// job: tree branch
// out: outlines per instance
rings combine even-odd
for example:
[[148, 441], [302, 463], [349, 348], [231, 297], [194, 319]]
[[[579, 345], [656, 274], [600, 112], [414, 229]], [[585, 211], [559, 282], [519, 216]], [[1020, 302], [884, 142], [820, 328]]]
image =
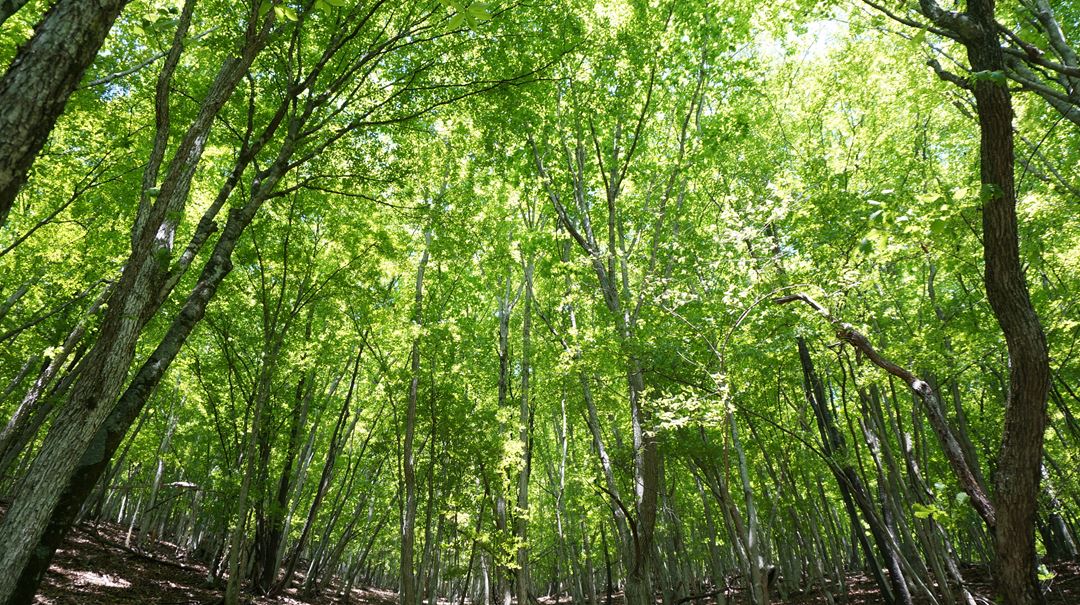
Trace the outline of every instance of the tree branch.
[[993, 529], [996, 523], [995, 511], [986, 490], [972, 470], [964, 452], [948, 424], [938, 396], [932, 387], [913, 373], [881, 355], [870, 343], [867, 337], [848, 324], [835, 317], [823, 306], [808, 295], [800, 293], [773, 299], [776, 304], [785, 304], [797, 301], [803, 302], [833, 325], [840, 340], [851, 345], [875, 365], [902, 380], [918, 395], [923, 404], [941, 446], [963, 491], [970, 497], [971, 504], [989, 528]]

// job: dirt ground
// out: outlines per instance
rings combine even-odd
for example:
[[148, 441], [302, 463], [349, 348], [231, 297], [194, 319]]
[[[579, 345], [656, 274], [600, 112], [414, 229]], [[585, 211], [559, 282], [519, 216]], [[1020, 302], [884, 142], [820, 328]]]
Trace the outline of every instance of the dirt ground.
[[[104, 524], [96, 528], [84, 525], [74, 530], [58, 553], [36, 600], [37, 605], [141, 604], [154, 605], [211, 605], [222, 602], [222, 590], [206, 586], [207, 569], [200, 564], [178, 560], [176, 547], [161, 541], [144, 550], [137, 551], [123, 547], [124, 531], [116, 526]], [[1048, 585], [1047, 605], [1080, 605], [1080, 562], [1051, 566], [1057, 575]], [[837, 605], [868, 605], [882, 603], [870, 577], [852, 573], [847, 579], [846, 596], [838, 588], [832, 591]], [[396, 603], [396, 594], [385, 591], [354, 589], [348, 602], [363, 605], [392, 605]], [[329, 605], [342, 602], [327, 596], [306, 602], [293, 593], [287, 593], [274, 599], [254, 599], [247, 602], [253, 605]], [[788, 595], [786, 600], [777, 599], [773, 602], [790, 605], [828, 605], [828, 600], [819, 590]], [[985, 569], [973, 566], [965, 571], [974, 592], [989, 596], [991, 579]], [[745, 603], [744, 595], [732, 594], [727, 601], [731, 605]], [[715, 605], [715, 597], [688, 601], [696, 605]], [[550, 605], [556, 599], [542, 598], [541, 605]], [[607, 599], [601, 594], [597, 603], [604, 605]], [[612, 605], [619, 605], [621, 595], [616, 595]], [[988, 605], [994, 602], [988, 598], [979, 605]], [[559, 603], [569, 603], [564, 597]]]
[[[215, 605], [223, 602], [224, 589], [207, 586], [208, 570], [204, 564], [178, 560], [176, 546], [165, 542], [157, 542], [147, 548], [138, 550], [124, 547], [125, 531], [111, 524], [92, 525], [84, 524], [71, 532], [62, 549], [58, 551], [35, 601], [36, 605], [111, 605], [115, 604], [164, 605]], [[327, 597], [306, 602], [291, 590], [275, 598], [255, 598], [245, 595], [242, 599], [250, 605], [326, 605], [344, 602]], [[359, 605], [397, 605], [396, 593], [376, 590], [354, 589], [349, 602]]]

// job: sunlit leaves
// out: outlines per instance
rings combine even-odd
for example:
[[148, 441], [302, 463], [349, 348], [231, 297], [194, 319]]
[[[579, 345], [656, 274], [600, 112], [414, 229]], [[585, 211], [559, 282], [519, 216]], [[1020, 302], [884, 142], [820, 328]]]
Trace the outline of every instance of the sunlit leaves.
[[492, 18], [491, 6], [487, 3], [479, 0], [471, 2], [462, 2], [458, 0], [440, 0], [441, 4], [452, 13], [446, 25], [448, 29], [455, 30], [466, 24], [473, 29], [477, 28], [481, 23]]

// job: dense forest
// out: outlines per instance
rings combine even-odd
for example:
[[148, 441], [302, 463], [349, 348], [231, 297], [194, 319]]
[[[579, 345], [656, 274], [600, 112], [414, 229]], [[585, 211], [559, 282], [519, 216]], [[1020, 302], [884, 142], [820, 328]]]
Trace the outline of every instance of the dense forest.
[[200, 570], [220, 602], [355, 601], [356, 588], [381, 590], [402, 605], [777, 603], [812, 596], [827, 605], [855, 603], [856, 582], [888, 605], [1030, 605], [1071, 602], [1080, 532], [1080, 4], [1072, 0], [775, 0], [489, 0], [1, 0], [0, 28], [0, 604], [31, 604], [72, 532], [97, 527], [132, 553], [170, 552], [176, 566]]

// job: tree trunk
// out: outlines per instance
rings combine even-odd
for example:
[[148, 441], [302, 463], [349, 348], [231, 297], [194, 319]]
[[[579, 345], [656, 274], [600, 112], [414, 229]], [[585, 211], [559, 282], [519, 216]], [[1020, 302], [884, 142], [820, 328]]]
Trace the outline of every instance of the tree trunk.
[[522, 338], [521, 387], [519, 413], [519, 439], [523, 445], [523, 459], [517, 486], [517, 507], [515, 519], [515, 536], [518, 542], [518, 548], [516, 554], [516, 593], [519, 605], [527, 605], [529, 592], [529, 568], [527, 540], [529, 504], [528, 491], [531, 467], [531, 434], [530, 379], [530, 355], [531, 321], [533, 263], [530, 259], [525, 269], [525, 296], [523, 313]]
[[[400, 567], [400, 590], [399, 601], [401, 605], [416, 605], [417, 594], [414, 570], [415, 525], [417, 504], [414, 451], [415, 428], [417, 411], [417, 402], [420, 367], [420, 337], [418, 333], [413, 339], [410, 364], [411, 378], [405, 422], [405, 432], [402, 456], [404, 483], [404, 499], [402, 511]], [[413, 324], [418, 331], [422, 326], [423, 286], [424, 273], [429, 257], [429, 248], [432, 235], [429, 230], [425, 235], [425, 248], [418, 265], [415, 293], [415, 305], [413, 317]]]
[[281, 591], [288, 587], [302, 552], [313, 529], [318, 511], [329, 488], [337, 458], [354, 427], [359, 415], [356, 415], [347, 430], [344, 425], [350, 413], [349, 409], [355, 390], [360, 361], [363, 350], [362, 346], [358, 348], [354, 359], [349, 388], [334, 427], [320, 479], [300, 536], [294, 544], [286, 565], [285, 572], [275, 591]]
[[90, 318], [98, 313], [112, 291], [112, 287], [107, 285], [79, 320], [64, 341], [60, 349], [48, 362], [24, 397], [6, 426], [0, 432], [0, 478], [5, 477], [8, 470], [25, 444], [36, 436], [35, 423], [30, 420], [43, 407], [51, 404], [41, 402], [42, 395], [59, 373], [63, 365], [82, 339], [88, 326]]
[[[509, 355], [509, 323], [513, 304], [512, 298], [511, 277], [509, 272], [505, 279], [504, 293], [499, 305], [499, 376], [497, 400], [498, 410], [506, 408], [509, 397], [510, 362]], [[492, 569], [495, 579], [496, 592], [501, 600], [499, 605], [510, 605], [513, 595], [513, 589], [509, 577], [510, 571], [498, 555], [493, 555]], [[505, 534], [509, 527], [506, 494], [502, 484], [503, 473], [499, 472], [494, 501], [494, 523], [499, 534]], [[499, 435], [506, 435], [507, 429], [505, 422], [499, 421]]]
[[[302, 375], [298, 382], [294, 397], [294, 408], [291, 416], [284, 463], [278, 482], [278, 486], [265, 523], [266, 527], [265, 538], [259, 549], [261, 556], [257, 562], [257, 574], [254, 580], [254, 584], [261, 594], [268, 594], [275, 582], [280, 562], [279, 554], [285, 533], [285, 521], [290, 491], [292, 487], [293, 467], [298, 451], [301, 426], [306, 417], [314, 392], [314, 374], [310, 370]], [[311, 325], [311, 314], [306, 329], [306, 337], [310, 339]]]
[[[1007, 605], [1032, 605], [1043, 602], [1037, 579], [1035, 531], [1049, 380], [1049, 360], [1045, 336], [1030, 298], [1020, 258], [1014, 177], [1013, 112], [1009, 87], [991, 77], [978, 77], [973, 84], [981, 135], [980, 172], [983, 191], [983, 235], [984, 281], [988, 300], [1005, 338], [1009, 356], [1009, 380], [1003, 436], [995, 474], [995, 578]], [[973, 73], [987, 75], [1002, 72], [1006, 66], [999, 42], [994, 0], [969, 0], [968, 13], [978, 28], [975, 36], [965, 42]]]
[[[885, 600], [909, 605], [911, 600], [897, 557], [885, 540], [885, 529], [877, 519], [868, 491], [855, 469], [848, 463], [839, 462], [830, 465], [839, 487], [852, 527], [870, 565], [871, 570]], [[825, 398], [825, 388], [817, 374], [804, 339], [799, 337], [797, 341], [804, 379], [805, 396], [815, 414], [825, 454], [840, 461], [845, 460], [845, 442], [835, 424], [832, 412], [827, 405]], [[856, 511], [856, 506], [861, 512], [890, 573], [888, 585], [882, 574], [863, 529], [863, 523]]]
[[[235, 208], [198, 280], [181, 309], [174, 317], [165, 335], [147, 360], [143, 363], [109, 415], [92, 437], [81, 458], [76, 461], [68, 481], [61, 482], [62, 492], [56, 496], [56, 506], [40, 513], [47, 522], [40, 538], [33, 543], [32, 554], [28, 554], [17, 578], [17, 587], [6, 601], [7, 605], [21, 605], [30, 603], [56, 549], [132, 423], [138, 415], [191, 332], [203, 316], [218, 287], [232, 268], [231, 253], [243, 230], [248, 224], [264, 198], [257, 198], [242, 208]], [[4, 520], [5, 524], [14, 519], [12, 514], [20, 500], [16, 499]], [[271, 190], [277, 179], [271, 179], [268, 185]]]
[[[995, 474], [994, 517], [986, 520], [994, 536], [996, 586], [1008, 605], [1031, 605], [1043, 602], [1036, 574], [1035, 529], [1050, 372], [1046, 339], [1029, 294], [1020, 258], [1014, 175], [1015, 163], [1011, 93], [1006, 82], [1006, 58], [998, 38], [1002, 27], [995, 18], [995, 0], [968, 0], [966, 13], [943, 10], [935, 0], [920, 0], [920, 11], [935, 24], [951, 32], [966, 49], [973, 77], [969, 87], [974, 93], [980, 131], [980, 174], [982, 207], [984, 282], [988, 301], [1005, 338], [1010, 361], [1003, 435]], [[1036, 14], [1051, 20], [1047, 4]]]

